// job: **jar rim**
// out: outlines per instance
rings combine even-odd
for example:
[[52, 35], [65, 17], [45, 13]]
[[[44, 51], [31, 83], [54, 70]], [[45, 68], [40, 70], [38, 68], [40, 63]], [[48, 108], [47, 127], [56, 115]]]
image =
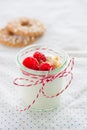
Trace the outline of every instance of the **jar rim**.
[[[30, 45], [24, 48], [18, 52], [16, 58], [16, 62], [20, 69], [28, 73], [36, 75], [45, 75], [49, 72], [47, 71], [42, 71], [30, 69], [26, 67], [20, 62], [20, 58], [21, 54], [25, 53], [28, 49], [37, 47], [41, 48], [43, 46], [39, 44], [40, 45]], [[69, 58], [68, 54], [63, 50], [62, 49], [58, 47], [57, 52], [60, 52], [64, 54], [64, 60], [63, 64], [59, 67], [55, 69], [50, 71], [50, 74], [54, 74], [62, 71], [62, 70], [66, 65], [68, 61], [67, 59]], [[52, 49], [53, 48], [51, 48], [46, 45], [43, 47], [46, 48]], [[53, 50], [54, 50], [55, 49], [53, 49]]]

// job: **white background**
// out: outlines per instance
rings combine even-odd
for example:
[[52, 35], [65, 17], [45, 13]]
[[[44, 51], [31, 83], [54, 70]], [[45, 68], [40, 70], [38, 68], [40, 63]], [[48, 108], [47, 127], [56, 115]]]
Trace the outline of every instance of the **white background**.
[[5, 128], [25, 130], [30, 129], [45, 130], [87, 130], [87, 1], [85, 0], [0, 0], [0, 28], [4, 27], [7, 22], [11, 19], [15, 17], [25, 16], [33, 18], [36, 18], [40, 20], [45, 24], [46, 28], [46, 32], [44, 36], [38, 41], [36, 43], [40, 43], [44, 44], [53, 45], [53, 44], [58, 47], [60, 47], [66, 51], [73, 57], [75, 57], [75, 64], [73, 72], [74, 74], [74, 78], [72, 84], [69, 89], [67, 89], [63, 95], [61, 97], [61, 103], [58, 109], [52, 111], [46, 112], [27, 112], [27, 111], [22, 113], [16, 112], [15, 106], [14, 105], [12, 106], [14, 98], [14, 96], [9, 92], [13, 91], [13, 87], [14, 87], [12, 83], [13, 79], [19, 75], [18, 70], [16, 66], [15, 61], [16, 53], [22, 48], [16, 49], [7, 47], [0, 45], [0, 128]]

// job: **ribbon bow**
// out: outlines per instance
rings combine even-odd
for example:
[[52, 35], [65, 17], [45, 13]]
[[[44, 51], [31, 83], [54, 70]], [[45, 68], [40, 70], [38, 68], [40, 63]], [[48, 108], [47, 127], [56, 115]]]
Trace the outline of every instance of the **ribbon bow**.
[[[30, 75], [31, 79], [31, 80], [24, 78], [17, 78], [13, 81], [14, 85], [24, 87], [31, 87], [38, 84], [42, 84], [41, 87], [36, 95], [35, 99], [33, 100], [31, 104], [29, 104], [26, 108], [18, 110], [21, 112], [22, 111], [29, 110], [31, 107], [36, 101], [39, 97], [40, 93], [43, 93], [41, 94], [47, 98], [53, 98], [58, 96], [64, 92], [69, 86], [70, 85], [73, 78], [73, 75], [71, 71], [72, 71], [74, 64], [74, 58], [72, 58], [69, 62], [66, 68], [61, 72], [53, 75], [49, 75], [49, 74], [51, 70], [49, 71], [48, 71], [46, 75], [40, 78], [40, 76], [30, 74], [23, 71], [23, 74], [28, 76], [29, 77]], [[66, 86], [59, 92], [54, 95], [51, 96], [47, 95], [44, 89], [44, 87], [46, 87], [45, 83], [46, 84], [48, 82], [52, 82], [54, 79], [59, 78], [66, 77], [67, 76], [70, 75], [70, 79]], [[16, 82], [18, 81], [24, 81], [22, 80], [29, 82], [28, 84], [20, 84]]]

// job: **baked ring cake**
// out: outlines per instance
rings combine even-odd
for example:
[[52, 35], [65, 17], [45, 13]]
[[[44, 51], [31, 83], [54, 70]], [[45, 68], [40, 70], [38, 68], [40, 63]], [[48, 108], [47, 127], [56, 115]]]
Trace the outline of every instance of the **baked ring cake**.
[[15, 34], [12, 32], [8, 30], [6, 29], [8, 28], [3, 28], [5, 29], [1, 29], [0, 32], [0, 44], [2, 44], [7, 46], [16, 47], [20, 47], [32, 44], [36, 39], [36, 37], [30, 36], [32, 37], [27, 36], [23, 36], [16, 34]]
[[44, 26], [39, 20], [27, 18], [23, 17], [24, 18], [19, 18], [12, 21], [7, 24], [6, 28], [10, 31], [18, 35], [25, 36], [34, 36], [38, 37], [42, 35], [43, 35], [44, 31], [45, 31], [45, 27]]

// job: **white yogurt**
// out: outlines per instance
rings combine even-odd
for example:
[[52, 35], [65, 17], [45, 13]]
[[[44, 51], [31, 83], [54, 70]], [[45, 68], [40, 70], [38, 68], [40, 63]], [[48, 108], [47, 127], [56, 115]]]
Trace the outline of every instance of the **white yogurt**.
[[[52, 75], [62, 72], [67, 65], [69, 57], [68, 56], [64, 51], [60, 49], [56, 50], [51, 50], [51, 48], [50, 48], [46, 46], [47, 47], [43, 47], [40, 45], [36, 45], [38, 46], [32, 45], [34, 46], [30, 46], [25, 48], [18, 53], [17, 58], [17, 64], [21, 70], [31, 74], [40, 75], [40, 79], [41, 78], [47, 74], [47, 72], [45, 71], [37, 71], [29, 69], [22, 65], [22, 61], [28, 56], [32, 56], [32, 55], [38, 48], [38, 52], [39, 51], [47, 55], [51, 55], [49, 54], [56, 56], [54, 55], [58, 55], [59, 56], [62, 63], [62, 66], [50, 72], [51, 76]], [[58, 107], [58, 106], [60, 102], [60, 96], [52, 98], [48, 98], [42, 95], [44, 94], [40, 93], [38, 98], [32, 106], [31, 109], [36, 110], [47, 110], [52, 109]], [[21, 97], [25, 103], [27, 105], [31, 104], [34, 99], [35, 99], [37, 94], [39, 90], [42, 86], [41, 82], [40, 84], [34, 85], [30, 87], [22, 87], [18, 86], [17, 88], [19, 93]], [[56, 78], [52, 81], [48, 82], [48, 83], [46, 82], [45, 86], [44, 86], [46, 94], [50, 96], [56, 95], [59, 92], [65, 87], [66, 83], [66, 77], [62, 77], [60, 78]], [[25, 79], [29, 79], [30, 81], [30, 77], [26, 75], [25, 75], [22, 73], [20, 77], [24, 78]], [[22, 81], [21, 80], [21, 84], [27, 85], [26, 84], [26, 82]], [[35, 79], [32, 80], [35, 82]], [[27, 82], [28, 84], [30, 83], [28, 82]], [[44, 49], [45, 48], [47, 49]]]

